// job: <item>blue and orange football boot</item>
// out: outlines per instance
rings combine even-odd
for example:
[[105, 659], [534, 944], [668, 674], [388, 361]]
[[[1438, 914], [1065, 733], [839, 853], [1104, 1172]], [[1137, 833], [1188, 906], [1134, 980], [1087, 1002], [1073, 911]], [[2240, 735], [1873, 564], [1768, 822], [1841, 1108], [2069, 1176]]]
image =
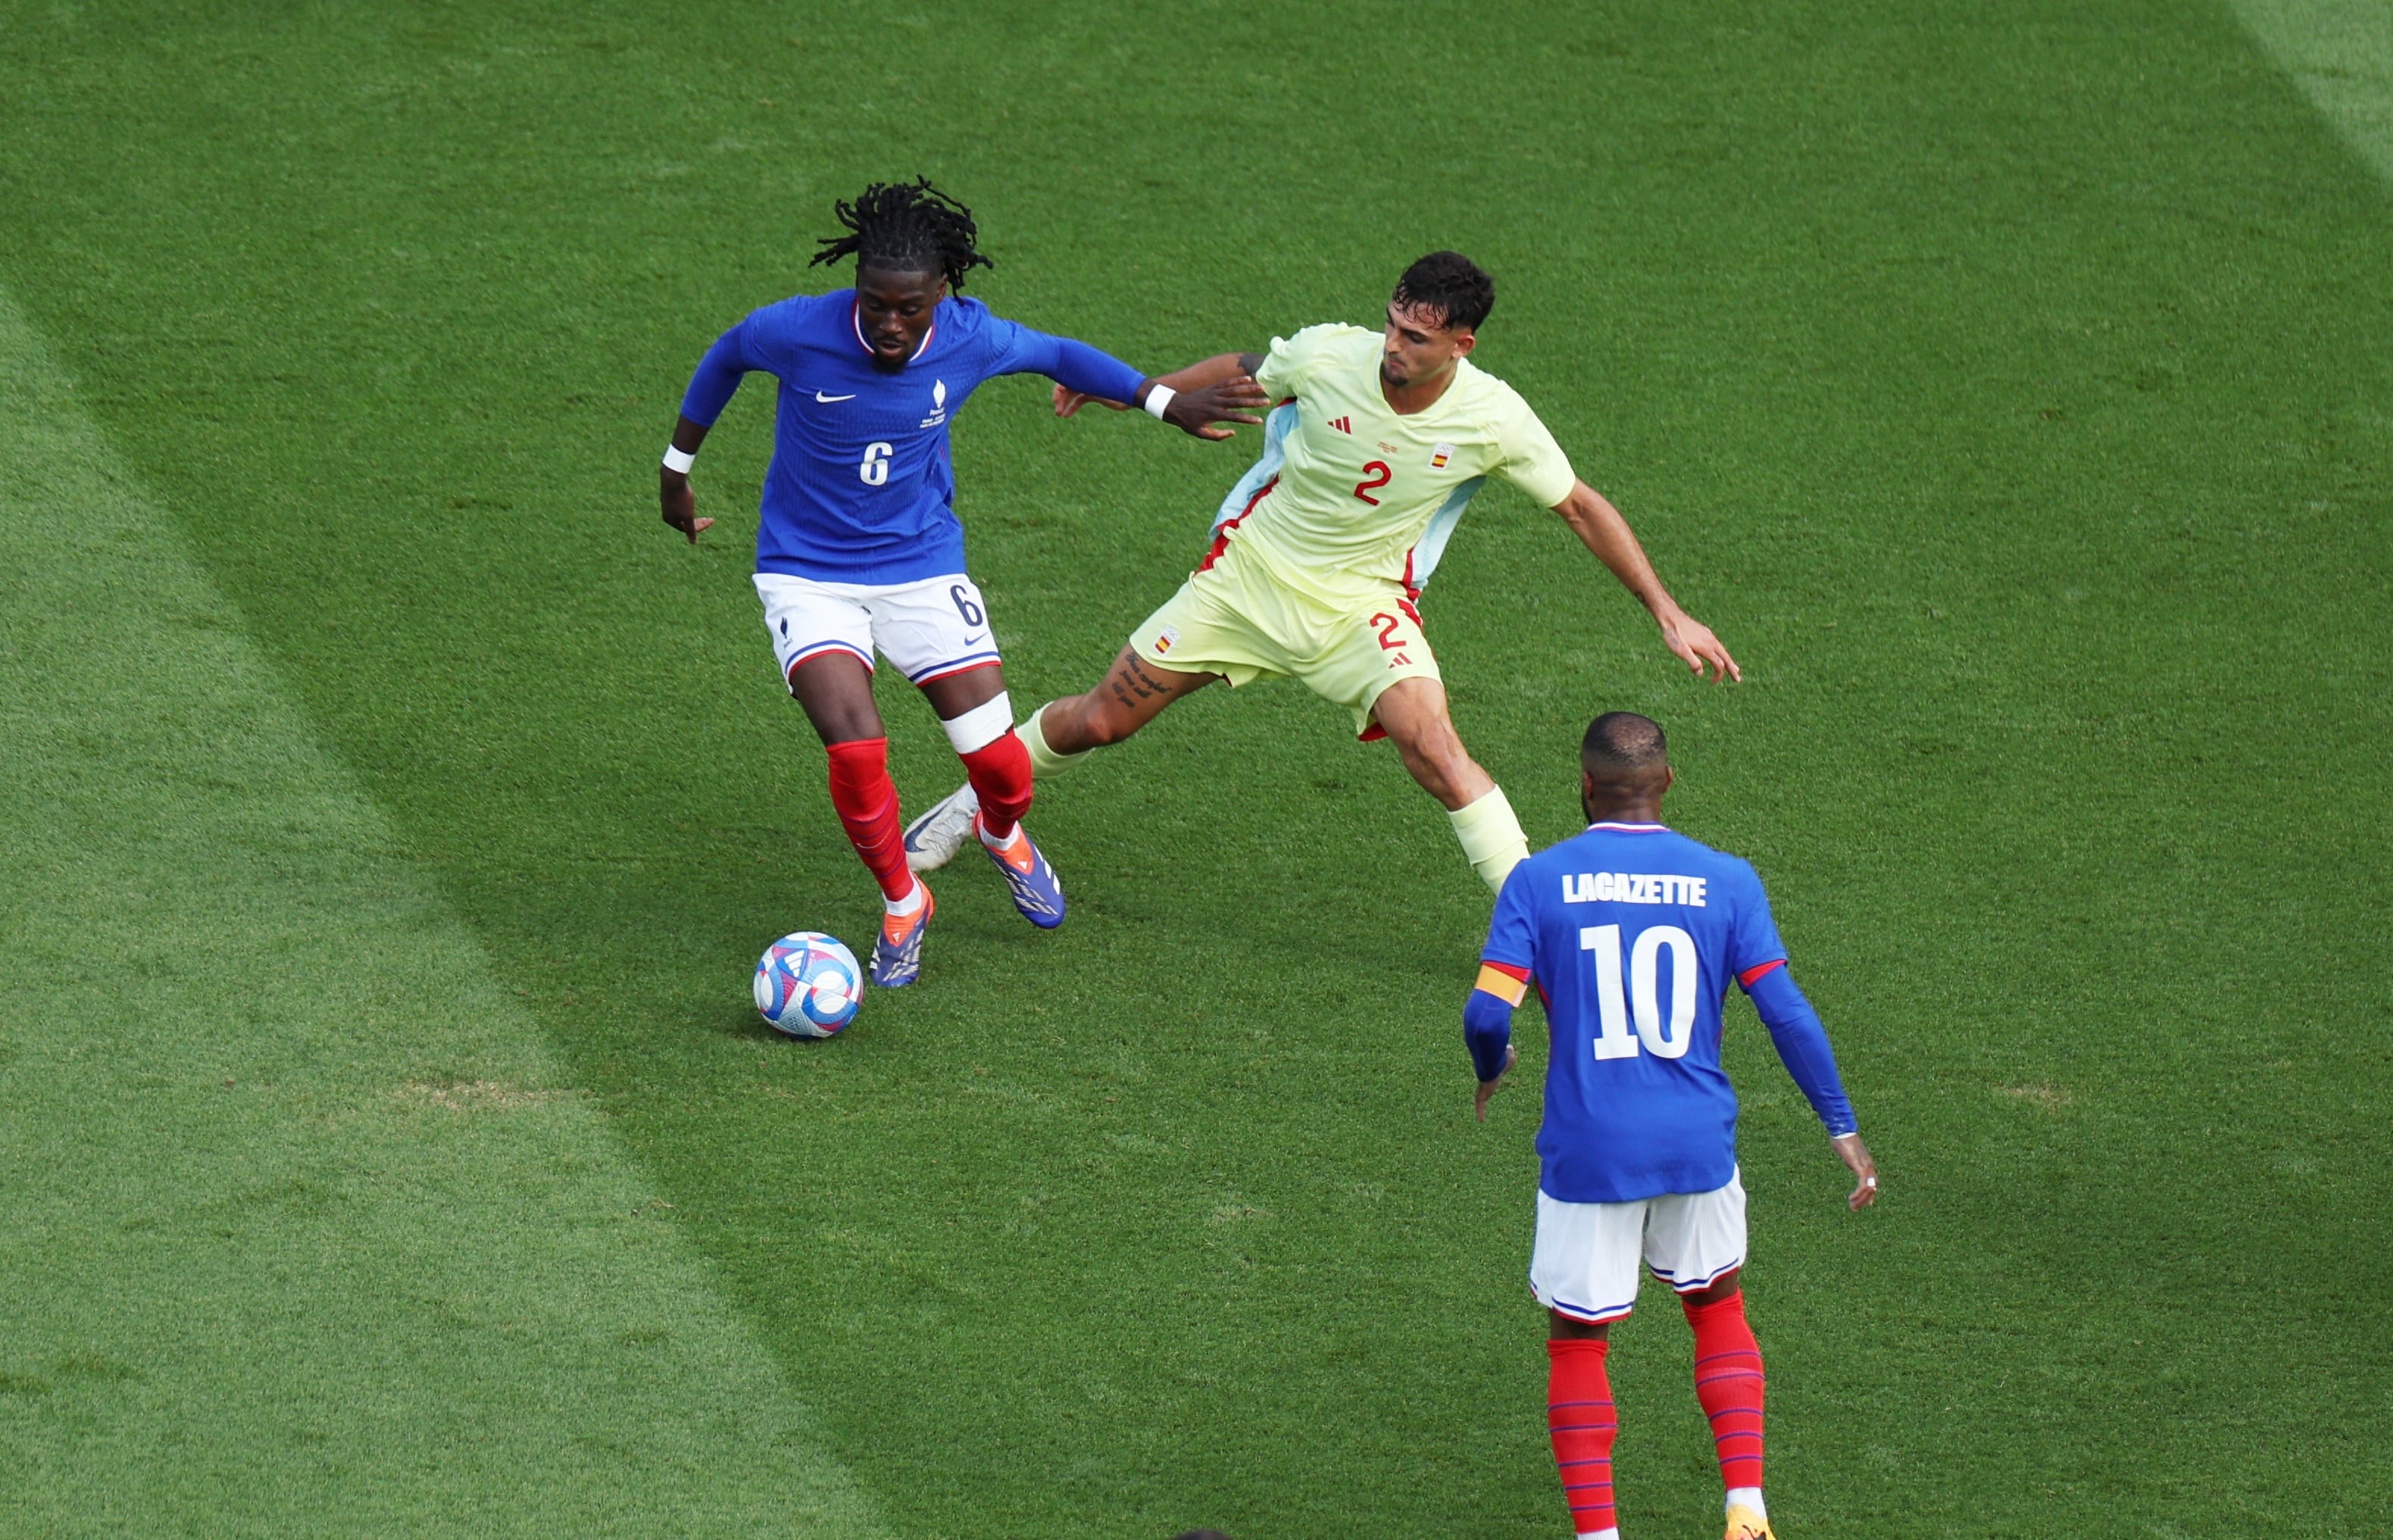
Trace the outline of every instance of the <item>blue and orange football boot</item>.
[[1066, 899], [1057, 875], [1022, 827], [1017, 823], [1012, 842], [1002, 849], [990, 845], [983, 832], [981, 814], [974, 813], [973, 826], [974, 835], [1005, 879], [1017, 910], [1034, 924], [1046, 930], [1060, 926], [1066, 916]]
[[936, 907], [929, 887], [917, 877], [917, 889], [922, 899], [921, 907], [910, 915], [897, 916], [885, 913], [874, 946], [870, 970], [872, 983], [883, 987], [899, 987], [914, 982], [920, 975], [922, 940]]

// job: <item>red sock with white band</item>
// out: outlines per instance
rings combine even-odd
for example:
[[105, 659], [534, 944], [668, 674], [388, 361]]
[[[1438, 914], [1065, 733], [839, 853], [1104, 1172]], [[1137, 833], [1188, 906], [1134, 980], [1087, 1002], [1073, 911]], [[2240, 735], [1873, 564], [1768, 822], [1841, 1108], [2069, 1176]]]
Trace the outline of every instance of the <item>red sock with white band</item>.
[[1000, 843], [1009, 842], [1018, 823], [1031, 804], [1033, 772], [1028, 750], [1014, 732], [1009, 729], [1002, 737], [972, 752], [960, 755], [979, 802], [983, 829]]
[[1009, 693], [1000, 691], [987, 701], [941, 724], [962, 763], [978, 802], [984, 834], [1000, 846], [1009, 844], [1017, 824], [1031, 803], [1033, 767], [1029, 750], [1013, 728]]

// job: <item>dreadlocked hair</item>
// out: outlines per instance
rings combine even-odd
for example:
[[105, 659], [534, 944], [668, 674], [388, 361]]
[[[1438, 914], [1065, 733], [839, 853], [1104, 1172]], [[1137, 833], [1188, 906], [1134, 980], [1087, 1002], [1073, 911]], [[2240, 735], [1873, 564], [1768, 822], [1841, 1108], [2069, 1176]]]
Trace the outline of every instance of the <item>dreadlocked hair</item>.
[[853, 202], [836, 202], [835, 214], [850, 234], [823, 240], [810, 265], [823, 265], [855, 255], [860, 272], [868, 268], [891, 272], [938, 272], [952, 290], [961, 291], [972, 268], [994, 266], [991, 259], [975, 250], [976, 229], [970, 209], [933, 188], [925, 177], [908, 183], [873, 183]]

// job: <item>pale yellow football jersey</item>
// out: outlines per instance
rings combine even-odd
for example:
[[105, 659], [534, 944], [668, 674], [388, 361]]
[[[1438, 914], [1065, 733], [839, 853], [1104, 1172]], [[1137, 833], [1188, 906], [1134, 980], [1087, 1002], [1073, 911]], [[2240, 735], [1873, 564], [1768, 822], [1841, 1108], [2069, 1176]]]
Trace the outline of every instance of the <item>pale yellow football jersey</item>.
[[1223, 503], [1222, 527], [1228, 538], [1267, 562], [1288, 584], [1331, 603], [1385, 594], [1389, 584], [1418, 591], [1434, 568], [1466, 504], [1490, 474], [1503, 476], [1545, 507], [1563, 503], [1576, 483], [1573, 468], [1553, 437], [1517, 392], [1464, 358], [1445, 394], [1424, 411], [1400, 416], [1388, 406], [1380, 385], [1382, 333], [1330, 322], [1274, 341], [1256, 378], [1274, 399], [1295, 398], [1274, 411], [1266, 435], [1265, 455]]

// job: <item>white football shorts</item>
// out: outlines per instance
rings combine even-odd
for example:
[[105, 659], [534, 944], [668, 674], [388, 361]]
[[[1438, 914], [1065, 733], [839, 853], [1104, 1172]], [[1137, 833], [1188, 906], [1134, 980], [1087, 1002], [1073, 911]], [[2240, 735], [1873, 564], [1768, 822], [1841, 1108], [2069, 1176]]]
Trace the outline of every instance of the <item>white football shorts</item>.
[[785, 574], [759, 572], [753, 577], [784, 684], [796, 664], [829, 651], [845, 651], [873, 669], [876, 651], [918, 685], [945, 675], [1001, 661], [980, 590], [960, 572], [891, 586], [828, 582]]
[[1675, 1194], [1620, 1203], [1569, 1203], [1538, 1192], [1536, 1242], [1528, 1278], [1540, 1305], [1576, 1320], [1599, 1324], [1628, 1315], [1638, 1295], [1640, 1261], [1680, 1295], [1699, 1291], [1746, 1261], [1746, 1195], [1736, 1174], [1724, 1187], [1702, 1194]]

